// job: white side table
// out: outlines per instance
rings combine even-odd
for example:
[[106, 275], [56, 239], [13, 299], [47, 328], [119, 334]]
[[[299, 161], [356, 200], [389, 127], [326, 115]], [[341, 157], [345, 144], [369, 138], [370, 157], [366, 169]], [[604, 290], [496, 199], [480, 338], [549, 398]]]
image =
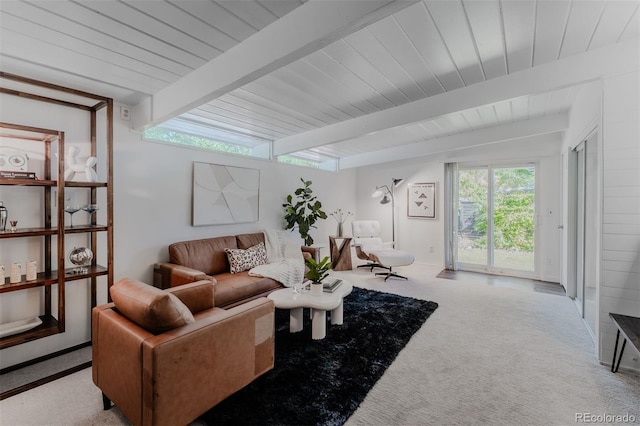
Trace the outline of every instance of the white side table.
[[269, 294], [268, 298], [274, 302], [276, 308], [290, 310], [290, 332], [295, 333], [303, 330], [303, 312], [304, 308], [310, 308], [312, 311], [312, 337], [315, 341], [326, 337], [326, 312], [331, 310], [331, 325], [343, 325], [343, 298], [350, 294], [353, 288], [349, 282], [343, 280], [342, 284], [332, 293], [324, 293], [320, 296], [313, 296], [308, 290], [301, 293], [295, 293], [292, 288], [287, 288], [275, 291]]

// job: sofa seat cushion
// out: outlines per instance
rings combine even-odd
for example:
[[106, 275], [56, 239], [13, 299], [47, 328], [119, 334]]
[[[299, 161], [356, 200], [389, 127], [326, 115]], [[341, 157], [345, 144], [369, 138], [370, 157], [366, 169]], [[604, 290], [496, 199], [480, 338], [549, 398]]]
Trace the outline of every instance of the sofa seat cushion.
[[110, 294], [115, 306], [120, 313], [131, 321], [153, 334], [158, 334], [191, 323], [195, 322], [193, 315], [184, 303], [179, 300], [175, 295], [139, 281], [125, 278], [120, 280], [110, 288]]
[[226, 306], [242, 300], [249, 299], [262, 293], [283, 288], [282, 284], [270, 278], [250, 276], [247, 271], [234, 274], [226, 273], [216, 275], [215, 294], [215, 306]]

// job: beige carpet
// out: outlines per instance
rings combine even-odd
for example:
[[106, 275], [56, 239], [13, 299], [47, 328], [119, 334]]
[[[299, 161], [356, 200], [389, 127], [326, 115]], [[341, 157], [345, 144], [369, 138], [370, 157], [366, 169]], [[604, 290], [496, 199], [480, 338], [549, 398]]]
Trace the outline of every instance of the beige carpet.
[[[416, 334], [349, 420], [346, 425], [565, 425], [576, 424], [576, 414], [609, 415], [631, 414], [640, 422], [640, 378], [628, 372], [610, 373], [609, 368], [595, 361], [593, 343], [582, 323], [571, 300], [565, 297], [502, 287], [495, 287], [473, 281], [458, 281], [435, 278], [440, 269], [417, 265], [397, 270], [409, 277], [409, 281], [391, 279], [385, 282], [364, 269], [334, 273], [357, 286], [435, 301], [440, 307]], [[84, 425], [127, 424], [117, 409], [103, 411], [100, 391], [92, 384], [90, 369], [75, 374], [0, 402], [0, 425]]]
[[68, 370], [79, 367], [91, 361], [92, 357], [91, 346], [87, 346], [73, 351], [69, 353], [59, 356], [25, 367], [0, 375], [0, 392], [4, 392], [15, 391], [18, 387], [26, 386], [36, 381], [45, 379], [56, 374], [62, 374]]

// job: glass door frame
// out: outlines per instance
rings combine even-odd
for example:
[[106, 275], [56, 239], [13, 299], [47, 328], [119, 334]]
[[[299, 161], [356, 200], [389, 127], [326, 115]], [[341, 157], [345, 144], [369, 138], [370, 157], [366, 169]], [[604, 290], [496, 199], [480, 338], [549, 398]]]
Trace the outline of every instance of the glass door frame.
[[[590, 335], [596, 341], [599, 328], [599, 271], [598, 267], [601, 247], [599, 236], [601, 231], [596, 229], [597, 225], [600, 221], [602, 205], [596, 201], [599, 197], [592, 197], [588, 195], [598, 192], [600, 163], [601, 156], [598, 127], [587, 133], [587, 136], [570, 151], [573, 162], [570, 166], [570, 173], [574, 173], [572, 204], [574, 244], [572, 245], [570, 254], [573, 258], [571, 279], [573, 279], [575, 292], [569, 295], [573, 299], [577, 309]], [[589, 162], [595, 158], [596, 166]], [[589, 292], [587, 288], [595, 289]]]
[[[465, 263], [460, 261], [456, 255], [456, 268], [462, 270], [487, 273], [497, 275], [503, 275], [539, 279], [539, 256], [540, 238], [538, 230], [539, 220], [539, 198], [537, 192], [539, 187], [538, 166], [538, 162], [523, 161], [525, 162], [485, 163], [481, 164], [465, 163], [459, 164], [458, 173], [465, 170], [482, 169], [486, 169], [488, 174], [487, 203], [487, 260], [484, 265]], [[534, 192], [534, 263], [532, 271], [500, 267], [493, 266], [494, 260], [494, 198], [493, 194], [494, 182], [494, 170], [505, 168], [529, 168], [533, 167], [535, 171], [534, 183], [535, 187]], [[455, 202], [457, 206], [459, 195], [459, 191], [457, 188]], [[457, 243], [454, 250], [458, 250]], [[459, 179], [456, 180], [459, 185]]]
[[585, 168], [586, 162], [586, 139], [574, 148], [576, 159], [576, 188], [575, 211], [575, 244], [576, 262], [575, 269], [576, 291], [574, 299], [577, 308], [581, 317], [584, 318], [584, 309], [585, 303], [584, 299], [585, 251], [585, 225], [586, 205], [585, 201], [586, 191], [586, 172]]

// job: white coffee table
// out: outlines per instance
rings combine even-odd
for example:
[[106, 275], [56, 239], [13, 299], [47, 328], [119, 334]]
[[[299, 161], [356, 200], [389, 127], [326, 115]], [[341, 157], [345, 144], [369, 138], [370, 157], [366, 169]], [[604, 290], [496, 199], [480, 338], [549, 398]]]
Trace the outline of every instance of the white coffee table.
[[297, 293], [291, 288], [287, 288], [275, 291], [269, 294], [268, 298], [275, 302], [275, 308], [290, 310], [290, 332], [295, 333], [303, 330], [303, 314], [304, 308], [310, 308], [312, 315], [312, 337], [315, 341], [326, 337], [326, 312], [331, 310], [331, 325], [339, 325], [343, 324], [343, 298], [350, 294], [353, 288], [349, 282], [342, 280], [342, 284], [332, 293], [324, 293], [319, 296], [311, 295], [310, 291], [306, 290], [301, 293]]

